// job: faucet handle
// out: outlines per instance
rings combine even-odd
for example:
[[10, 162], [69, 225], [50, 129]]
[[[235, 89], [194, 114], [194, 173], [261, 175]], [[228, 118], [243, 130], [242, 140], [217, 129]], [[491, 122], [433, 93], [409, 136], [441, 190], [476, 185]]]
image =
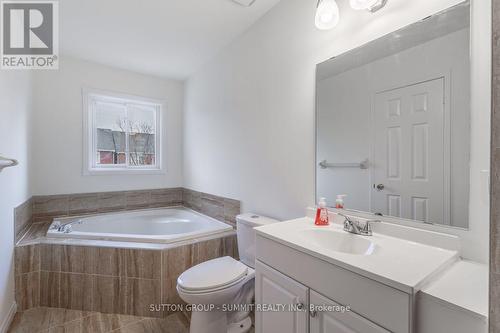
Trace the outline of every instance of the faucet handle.
[[336, 214], [344, 218], [344, 223], [343, 221], [344, 226], [344, 230], [348, 231], [347, 230], [349, 229], [353, 222], [351, 218], [348, 216], [341, 213], [338, 213]]
[[368, 235], [372, 235], [373, 233], [371, 224], [374, 223], [380, 223], [383, 221], [376, 219], [372, 220], [366, 220], [362, 229], [363, 234]]
[[57, 221], [53, 223], [50, 228], [52, 230], [57, 230], [61, 227], [61, 223], [58, 221]]
[[344, 213], [338, 213], [336, 214], [344, 218], [345, 222], [353, 222], [352, 218], [348, 216], [343, 214]]

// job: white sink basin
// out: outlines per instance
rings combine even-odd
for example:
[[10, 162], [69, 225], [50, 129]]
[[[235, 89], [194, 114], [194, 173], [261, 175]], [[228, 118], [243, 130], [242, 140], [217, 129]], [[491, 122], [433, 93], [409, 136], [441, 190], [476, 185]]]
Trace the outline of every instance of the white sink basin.
[[[439, 233], [386, 223], [377, 224], [377, 232], [370, 236], [353, 235], [344, 231], [342, 224], [332, 223], [328, 226], [314, 226], [314, 217], [305, 217], [294, 220], [257, 227], [257, 239], [263, 242], [272, 241], [320, 260], [348, 270], [384, 284], [408, 293], [415, 293], [432, 278], [434, 274], [459, 259], [458, 249], [460, 245], [458, 237]], [[263, 248], [257, 248], [257, 253], [272, 250]]]
[[358, 235], [351, 234], [346, 232], [329, 229], [307, 229], [300, 232], [300, 234], [302, 239], [312, 245], [320, 247], [329, 250], [344, 253], [355, 255], [370, 255], [374, 253], [376, 246], [374, 243]]

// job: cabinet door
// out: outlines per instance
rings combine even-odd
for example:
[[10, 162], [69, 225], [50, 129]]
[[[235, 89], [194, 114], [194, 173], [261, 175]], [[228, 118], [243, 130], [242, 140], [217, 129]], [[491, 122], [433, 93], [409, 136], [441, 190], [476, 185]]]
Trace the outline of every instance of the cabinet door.
[[[262, 263], [257, 260], [256, 267], [256, 333], [275, 333], [279, 332], [294, 333], [308, 333], [308, 314], [307, 310], [308, 304], [308, 288], [294, 280]], [[285, 306], [285, 310], [277, 311], [268, 311], [262, 307], [281, 305]], [[303, 310], [290, 309], [289, 306], [303, 308]]]
[[[311, 290], [310, 293], [310, 308], [311, 312], [310, 327], [310, 333], [390, 333], [389, 331], [350, 311], [341, 312], [339, 309], [340, 305], [329, 299]], [[313, 311], [313, 306], [318, 306], [319, 311]]]

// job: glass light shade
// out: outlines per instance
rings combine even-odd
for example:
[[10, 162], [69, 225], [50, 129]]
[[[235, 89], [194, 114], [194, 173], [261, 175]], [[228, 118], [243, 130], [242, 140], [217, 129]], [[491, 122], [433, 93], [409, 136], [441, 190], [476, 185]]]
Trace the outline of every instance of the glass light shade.
[[353, 9], [358, 10], [365, 10], [370, 9], [376, 5], [378, 2], [379, 4], [379, 0], [350, 0], [350, 4]]
[[339, 8], [335, 0], [321, 0], [317, 8], [316, 15], [315, 19], [316, 27], [321, 30], [327, 30], [332, 29], [338, 24], [340, 17]]

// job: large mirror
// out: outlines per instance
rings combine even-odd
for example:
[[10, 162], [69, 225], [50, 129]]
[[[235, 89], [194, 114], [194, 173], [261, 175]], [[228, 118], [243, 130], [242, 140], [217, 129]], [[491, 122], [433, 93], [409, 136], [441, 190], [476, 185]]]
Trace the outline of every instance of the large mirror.
[[337, 195], [345, 195], [344, 204], [346, 209], [463, 228], [468, 228], [470, 136], [470, 3], [463, 3], [426, 19], [322, 63], [317, 66], [316, 157], [316, 195], [327, 199], [329, 206], [334, 206]]

